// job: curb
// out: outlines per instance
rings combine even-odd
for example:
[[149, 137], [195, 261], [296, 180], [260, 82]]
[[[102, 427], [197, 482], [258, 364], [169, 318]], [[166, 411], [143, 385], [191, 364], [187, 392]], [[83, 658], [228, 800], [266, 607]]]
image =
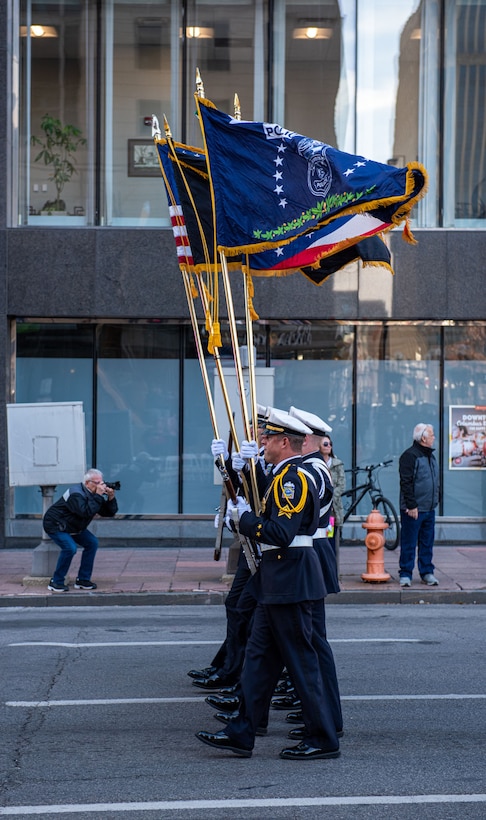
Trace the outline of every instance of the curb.
[[[194, 592], [148, 592], [126, 593], [94, 593], [80, 594], [70, 597], [69, 593], [60, 595], [49, 594], [26, 596], [0, 596], [0, 608], [26, 608], [95, 607], [126, 606], [211, 605], [223, 605], [228, 592], [212, 591]], [[486, 590], [421, 590], [390, 590], [374, 591], [368, 590], [349, 590], [327, 596], [326, 605], [360, 604], [415, 605], [431, 604], [486, 605]]]

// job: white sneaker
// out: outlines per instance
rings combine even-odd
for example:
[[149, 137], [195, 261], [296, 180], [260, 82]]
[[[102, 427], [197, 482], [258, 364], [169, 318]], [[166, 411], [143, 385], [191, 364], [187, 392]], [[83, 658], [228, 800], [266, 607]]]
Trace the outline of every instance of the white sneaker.
[[410, 587], [411, 585], [411, 580], [410, 578], [406, 576], [402, 576], [401, 578], [400, 576], [400, 587], [404, 588], [405, 587]]
[[430, 586], [435, 586], [439, 584], [439, 583], [435, 576], [431, 573], [427, 573], [421, 577], [422, 583], [423, 583]]

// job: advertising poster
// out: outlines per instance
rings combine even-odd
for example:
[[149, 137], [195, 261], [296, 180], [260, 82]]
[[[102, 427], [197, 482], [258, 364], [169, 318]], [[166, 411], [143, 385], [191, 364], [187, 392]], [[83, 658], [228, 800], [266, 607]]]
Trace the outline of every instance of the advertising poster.
[[469, 405], [465, 406], [449, 406], [449, 469], [459, 470], [486, 469], [486, 406], [478, 406]]

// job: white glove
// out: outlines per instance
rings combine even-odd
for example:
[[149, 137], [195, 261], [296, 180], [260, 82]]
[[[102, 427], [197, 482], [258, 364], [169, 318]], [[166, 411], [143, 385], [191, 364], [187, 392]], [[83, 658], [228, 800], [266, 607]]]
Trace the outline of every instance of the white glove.
[[239, 521], [243, 513], [251, 511], [251, 507], [245, 499], [239, 496], [238, 496], [235, 504], [230, 498], [227, 503], [227, 509], [225, 519], [226, 526], [230, 529], [235, 529], [231, 526], [235, 521]]
[[217, 530], [219, 526], [220, 513], [218, 512], [215, 517], [214, 520], [214, 526]]
[[223, 455], [224, 460], [226, 461], [229, 455], [229, 454], [226, 442], [222, 439], [213, 439], [211, 445], [211, 453], [215, 459], [221, 455]]
[[257, 457], [259, 450], [257, 442], [255, 440], [249, 441], [243, 440], [241, 444], [240, 451], [240, 455], [244, 458], [248, 459]]
[[242, 457], [241, 453], [232, 453], [232, 467], [234, 471], [238, 472], [244, 469], [246, 465], [246, 460]]

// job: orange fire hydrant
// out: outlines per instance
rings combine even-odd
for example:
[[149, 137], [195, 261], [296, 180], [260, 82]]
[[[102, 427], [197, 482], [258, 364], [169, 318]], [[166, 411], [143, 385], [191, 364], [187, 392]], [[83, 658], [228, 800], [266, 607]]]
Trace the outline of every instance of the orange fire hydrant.
[[361, 575], [363, 581], [376, 583], [388, 581], [391, 576], [385, 572], [384, 561], [384, 545], [385, 541], [383, 532], [388, 526], [384, 519], [383, 515], [377, 510], [372, 510], [368, 516], [366, 522], [361, 525], [368, 531], [365, 540], [367, 551], [367, 571]]

